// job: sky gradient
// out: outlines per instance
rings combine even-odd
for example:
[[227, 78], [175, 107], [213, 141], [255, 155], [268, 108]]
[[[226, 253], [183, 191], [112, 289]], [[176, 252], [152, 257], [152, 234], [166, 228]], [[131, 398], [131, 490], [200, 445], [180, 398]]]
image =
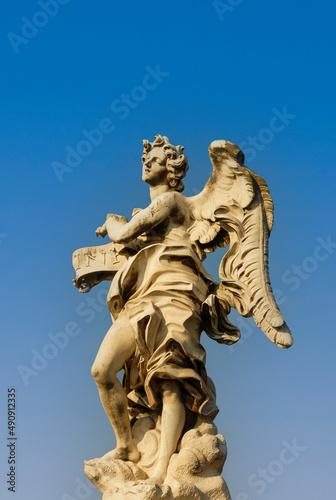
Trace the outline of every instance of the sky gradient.
[[[332, 498], [335, 490], [335, 328], [334, 324], [336, 235], [334, 220], [335, 206], [335, 5], [334, 1], [232, 1], [111, 2], [20, 0], [4, 3], [0, 23], [2, 72], [1, 113], [1, 207], [0, 246], [2, 284], [1, 288], [0, 497], [6, 500], [47, 500], [101, 499], [99, 492], [86, 486], [82, 460], [102, 455], [114, 446], [114, 436], [100, 402], [90, 368], [111, 321], [105, 302], [107, 281], [83, 296], [73, 286], [72, 252], [80, 247], [98, 244], [94, 232], [110, 211], [130, 218], [133, 208], [149, 205], [148, 186], [141, 181], [142, 138], [153, 140], [155, 134], [167, 135], [174, 144], [183, 144], [190, 164], [184, 194], [190, 197], [201, 190], [212, 171], [207, 149], [214, 139], [225, 139], [239, 144], [246, 153], [246, 165], [267, 180], [275, 205], [275, 222], [270, 241], [270, 275], [279, 304], [294, 337], [294, 346], [285, 352], [272, 344], [252, 322], [232, 313], [232, 320], [242, 328], [242, 340], [230, 349], [202, 336], [207, 352], [207, 370], [215, 383], [220, 411], [215, 423], [228, 442], [228, 457], [223, 473], [234, 500], [284, 500]], [[17, 388], [17, 491], [15, 497], [7, 489], [7, 388]], [[220, 251], [205, 260], [205, 268], [218, 280], [217, 270], [222, 255]]]

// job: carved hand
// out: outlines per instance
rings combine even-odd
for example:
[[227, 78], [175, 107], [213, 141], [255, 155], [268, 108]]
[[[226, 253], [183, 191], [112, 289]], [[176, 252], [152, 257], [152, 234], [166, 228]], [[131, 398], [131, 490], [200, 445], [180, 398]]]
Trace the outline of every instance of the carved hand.
[[[103, 238], [108, 234], [108, 230], [106, 226], [107, 221], [113, 219], [111, 220], [117, 222], [117, 226], [121, 224], [127, 224], [128, 221], [126, 217], [117, 215], [118, 214], [109, 214], [111, 213], [107, 214], [105, 223], [100, 227], [97, 228], [95, 232], [97, 238], [100, 234]], [[110, 222], [109, 227], [111, 224]]]
[[115, 214], [112, 214], [108, 213], [105, 220], [112, 219], [116, 221], [121, 223], [126, 224], [128, 221], [126, 217]]
[[102, 236], [103, 238], [107, 235], [107, 231], [105, 223], [104, 224], [104, 225], [100, 227], [97, 228], [95, 232], [97, 238], [99, 235]]

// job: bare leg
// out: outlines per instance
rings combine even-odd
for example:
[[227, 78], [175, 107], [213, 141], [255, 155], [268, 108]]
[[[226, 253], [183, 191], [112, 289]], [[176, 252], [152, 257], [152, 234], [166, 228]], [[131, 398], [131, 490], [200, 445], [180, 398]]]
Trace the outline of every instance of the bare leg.
[[92, 368], [92, 374], [97, 384], [100, 398], [105, 411], [110, 421], [116, 436], [116, 449], [106, 455], [112, 458], [132, 461], [137, 462], [140, 456], [132, 437], [130, 423], [127, 408], [127, 398], [124, 390], [117, 378], [117, 374], [122, 368], [124, 364], [133, 354], [135, 347], [134, 332], [126, 317], [120, 317], [112, 326], [106, 335], [99, 350]]
[[163, 409], [162, 407], [161, 434], [161, 440], [158, 460], [154, 471], [150, 479], [152, 481], [163, 483], [167, 473], [168, 464], [171, 457], [176, 450], [185, 422], [186, 413], [180, 387], [178, 382], [173, 380], [165, 380], [161, 382]]

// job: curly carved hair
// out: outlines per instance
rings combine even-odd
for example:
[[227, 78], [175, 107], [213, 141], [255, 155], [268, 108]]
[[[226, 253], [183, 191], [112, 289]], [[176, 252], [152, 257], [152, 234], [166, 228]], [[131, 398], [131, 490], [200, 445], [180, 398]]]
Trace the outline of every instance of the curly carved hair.
[[154, 147], [162, 147], [164, 155], [166, 158], [166, 166], [168, 173], [168, 180], [169, 186], [179, 192], [183, 191], [184, 187], [184, 184], [181, 179], [184, 178], [189, 167], [187, 157], [183, 154], [184, 146], [174, 146], [166, 136], [156, 135], [154, 141], [150, 143], [147, 139], [142, 141], [144, 148], [144, 155], [148, 154]]

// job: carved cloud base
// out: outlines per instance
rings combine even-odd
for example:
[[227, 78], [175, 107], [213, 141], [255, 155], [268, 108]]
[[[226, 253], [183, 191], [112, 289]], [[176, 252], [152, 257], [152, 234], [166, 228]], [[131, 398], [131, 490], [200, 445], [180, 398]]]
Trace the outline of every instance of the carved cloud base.
[[104, 457], [91, 460], [86, 463], [84, 471], [87, 476], [103, 494], [102, 500], [219, 500], [230, 500], [230, 495], [226, 484], [221, 474], [227, 453], [225, 439], [221, 434], [217, 434], [217, 429], [214, 424], [198, 419], [194, 428], [185, 433], [179, 445], [178, 450], [170, 459], [167, 476], [163, 485], [151, 482], [150, 477], [155, 465], [160, 443], [160, 416], [151, 417], [146, 416], [137, 420], [132, 429], [134, 437], [141, 455], [140, 461], [136, 464], [132, 462], [113, 459]]

